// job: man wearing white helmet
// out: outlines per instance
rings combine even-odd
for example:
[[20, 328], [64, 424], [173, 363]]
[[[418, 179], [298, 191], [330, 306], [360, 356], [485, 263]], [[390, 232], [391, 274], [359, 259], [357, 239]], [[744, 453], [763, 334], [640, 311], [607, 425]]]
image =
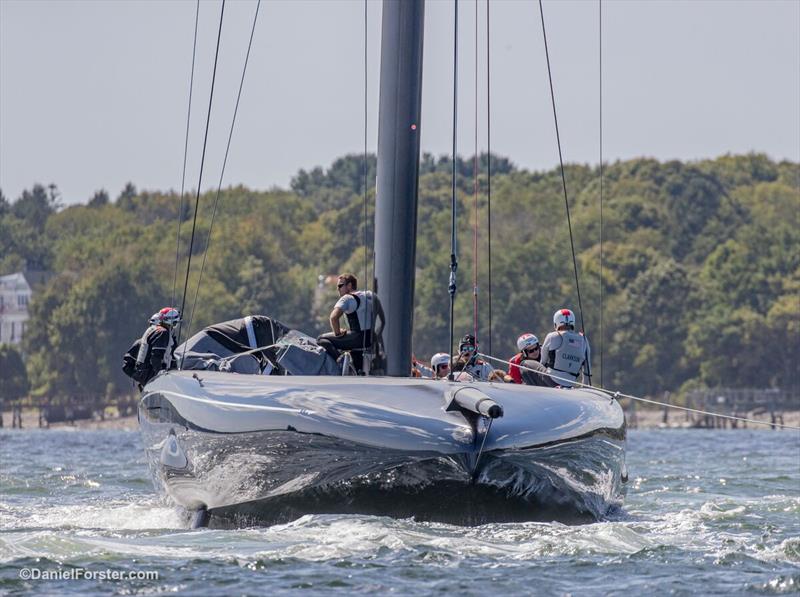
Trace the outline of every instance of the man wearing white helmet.
[[175, 364], [173, 352], [177, 344], [177, 339], [175, 335], [175, 328], [181, 319], [179, 310], [171, 307], [165, 307], [153, 315], [149, 321], [150, 325], [142, 337], [139, 346], [133, 378], [143, 386], [161, 370], [173, 368]]
[[554, 377], [550, 378], [544, 376], [548, 381], [548, 385], [554, 386], [571, 387], [577, 379], [579, 373], [583, 371], [586, 381], [591, 382], [590, 351], [588, 339], [581, 333], [575, 331], [575, 315], [570, 309], [560, 309], [554, 313], [553, 321], [555, 330], [547, 335], [541, 349], [541, 362]]
[[[535, 365], [539, 365], [544, 370], [546, 369], [539, 362], [541, 355], [541, 347], [537, 336], [531, 333], [524, 333], [517, 340], [517, 348], [520, 351], [509, 360], [510, 364], [508, 374], [512, 383], [523, 384], [523, 376], [520, 370], [519, 365], [526, 361], [528, 362], [523, 366], [539, 369]], [[532, 363], [536, 363], [532, 367]]]
[[435, 354], [431, 359], [431, 368], [433, 371], [433, 379], [446, 379], [450, 372], [450, 363], [451, 359], [449, 354], [441, 352]]

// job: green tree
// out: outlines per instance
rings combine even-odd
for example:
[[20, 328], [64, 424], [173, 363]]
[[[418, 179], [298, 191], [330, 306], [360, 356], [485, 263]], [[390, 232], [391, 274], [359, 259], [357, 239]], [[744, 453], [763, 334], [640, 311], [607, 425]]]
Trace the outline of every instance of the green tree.
[[690, 325], [688, 339], [686, 343], [687, 356], [698, 365], [700, 382], [709, 387], [768, 387], [772, 381], [773, 367], [766, 366], [775, 354], [769, 343], [764, 342], [766, 331], [765, 318], [747, 307], [734, 310], [727, 309], [721, 306], [717, 306], [712, 310], [703, 311]]
[[720, 181], [725, 188], [731, 190], [738, 187], [749, 186], [762, 182], [769, 182], [777, 180], [779, 176], [779, 165], [770, 160], [766, 154], [750, 153], [745, 155], [725, 155], [712, 160], [704, 160], [697, 165], [698, 169]]
[[9, 402], [17, 400], [27, 395], [29, 390], [29, 383], [25, 367], [20, 352], [12, 345], [4, 344], [0, 346], [0, 381], [0, 407], [5, 402]]
[[8, 273], [25, 269], [48, 270], [52, 261], [51, 239], [27, 221], [17, 217], [10, 213], [0, 216], [0, 273]]
[[105, 189], [101, 189], [96, 191], [88, 203], [88, 206], [94, 208], [101, 207], [105, 206], [109, 204], [109, 195]]
[[779, 347], [778, 353], [771, 353], [767, 355], [768, 361], [761, 364], [769, 373], [769, 385], [773, 387], [779, 387], [796, 392], [800, 391], [800, 270], [793, 274], [789, 292], [776, 300], [771, 307], [766, 316], [766, 332], [772, 343], [771, 346]]
[[670, 162], [664, 165], [666, 172], [663, 183], [663, 188], [666, 195], [667, 218], [666, 223], [673, 256], [680, 260], [686, 257], [704, 237], [704, 229], [717, 217], [725, 192], [722, 186], [714, 177], [703, 174], [699, 169], [684, 166], [679, 162]]
[[[689, 381], [714, 385], [727, 380], [796, 388], [800, 254], [800, 168], [795, 162], [775, 162], [760, 154], [749, 154], [687, 164], [640, 159], [608, 164], [604, 171], [603, 272], [600, 276], [599, 169], [567, 164], [566, 172], [586, 325], [595, 356], [604, 348], [605, 383], [628, 391], [652, 393], [677, 389]], [[28, 268], [53, 270], [58, 275], [34, 294], [25, 351], [29, 378], [36, 394], [68, 395], [126, 390], [126, 380], [118, 376], [119, 355], [141, 332], [148, 316], [174, 296], [180, 306], [188, 257], [189, 227], [196, 206], [173, 193], [139, 191], [129, 182], [117, 201], [108, 205], [99, 191], [92, 203], [59, 209], [57, 189], [38, 185], [10, 206], [0, 198], [0, 274]], [[364, 221], [364, 156], [348, 154], [326, 167], [299, 171], [289, 190], [256, 191], [239, 186], [221, 190], [212, 231], [211, 216], [217, 192], [201, 194], [186, 306], [190, 316], [201, 266], [203, 275], [191, 332], [214, 322], [256, 312], [271, 315], [312, 334], [324, 329], [336, 289], [317, 290], [317, 276], [349, 270], [363, 278], [366, 234], [368, 279], [372, 277], [375, 157], [367, 161], [368, 211]], [[578, 308], [560, 171], [521, 171], [508, 160], [492, 154], [492, 350], [498, 356], [509, 356], [520, 332], [547, 333], [556, 307]], [[451, 157], [423, 155], [420, 166], [413, 347], [420, 358], [448, 348]], [[477, 215], [474, 202], [474, 158], [457, 157], [459, 290], [455, 302], [455, 336], [473, 329], [473, 233], [477, 224], [478, 338], [488, 348], [487, 154], [478, 158]], [[786, 359], [767, 362], [755, 346], [761, 333], [779, 343]], [[747, 352], [766, 373], [739, 378], [739, 359]], [[109, 304], [132, 320], [120, 328], [104, 310]], [[77, 366], [96, 360], [94, 380]], [[599, 335], [602, 294], [605, 337]], [[176, 222], [184, 222], [176, 252]], [[84, 347], [83, 362], [74, 346]]]
[[686, 358], [684, 349], [687, 332], [687, 320], [693, 313], [695, 288], [685, 268], [668, 258], [638, 275], [622, 294], [619, 305], [615, 310], [613, 341], [608, 349], [608, 375], [617, 387], [625, 387], [630, 392], [648, 395], [654, 395], [665, 390], [677, 390], [687, 375], [693, 374], [696, 369], [696, 363]]
[[132, 182], [128, 182], [118, 196], [116, 202], [117, 206], [126, 211], [131, 211], [134, 207], [134, 200], [137, 194], [136, 188]]
[[42, 232], [49, 216], [57, 211], [60, 206], [58, 199], [58, 194], [55, 185], [49, 185], [47, 190], [40, 184], [35, 184], [30, 191], [24, 190], [22, 194], [12, 206], [12, 212], [16, 217], [25, 222], [38, 232]]
[[362, 196], [364, 189], [365, 181], [369, 190], [375, 183], [376, 177], [377, 157], [373, 154], [368, 155], [366, 161], [366, 169], [363, 155], [352, 154], [336, 159], [329, 169], [325, 170], [319, 167], [315, 168], [309, 172], [302, 170], [291, 180], [291, 189], [300, 196], [313, 199], [322, 209], [340, 209], [346, 206], [354, 195]]
[[141, 335], [149, 316], [161, 302], [164, 292], [154, 275], [145, 266], [117, 261], [89, 273], [70, 286], [67, 277], [62, 277], [39, 297], [34, 298], [31, 311], [35, 322], [25, 340], [26, 346], [31, 352], [31, 367], [38, 393], [59, 396], [115, 396], [129, 391], [131, 384], [121, 371], [121, 357], [134, 340]]

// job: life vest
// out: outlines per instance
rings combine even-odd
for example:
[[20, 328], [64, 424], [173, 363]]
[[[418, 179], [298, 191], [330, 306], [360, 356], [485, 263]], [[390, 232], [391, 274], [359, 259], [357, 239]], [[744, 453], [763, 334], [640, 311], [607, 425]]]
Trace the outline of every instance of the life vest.
[[161, 369], [169, 369], [171, 362], [174, 346], [176, 342], [170, 330], [161, 326], [151, 325], [144, 333], [140, 342], [138, 354], [136, 360], [137, 365], [140, 366], [149, 361], [149, 355], [152, 348], [151, 344], [153, 335], [160, 329], [166, 331], [168, 335], [168, 340], [161, 363]]
[[347, 295], [354, 297], [356, 304], [356, 308], [350, 313], [346, 313], [349, 330], [354, 332], [371, 330], [374, 317], [374, 300], [372, 291], [356, 291]]
[[488, 381], [491, 374], [494, 370], [494, 368], [486, 362], [479, 360], [466, 365], [463, 371], [469, 374], [475, 379], [483, 381]]
[[557, 332], [561, 339], [560, 344], [554, 348], [548, 350], [547, 362], [545, 364], [552, 370], [563, 373], [567, 373], [574, 378], [578, 375], [583, 365], [586, 358], [587, 346], [584, 336], [572, 330]]
[[523, 359], [522, 353], [518, 353], [509, 360], [510, 364], [508, 374], [512, 378], [514, 383], [518, 384], [522, 384], [522, 380], [521, 371], [517, 365], [520, 365]]
[[[153, 325], [147, 328], [142, 337], [136, 340], [123, 356], [123, 364], [122, 369], [125, 374], [141, 385], [145, 384], [159, 371], [154, 371], [150, 363], [149, 357], [152, 346], [153, 335], [158, 331], [160, 326]], [[169, 339], [159, 369], [168, 369], [171, 363], [172, 354], [176, 341], [169, 331]]]

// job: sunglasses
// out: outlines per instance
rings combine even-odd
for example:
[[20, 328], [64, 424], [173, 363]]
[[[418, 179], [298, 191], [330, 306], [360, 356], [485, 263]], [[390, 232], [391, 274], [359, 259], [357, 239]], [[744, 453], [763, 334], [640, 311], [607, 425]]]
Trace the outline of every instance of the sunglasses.
[[341, 288], [345, 286], [347, 284], [345, 283], [339, 283], [338, 285], [337, 283], [337, 288]]
[[467, 345], [465, 347], [464, 345], [461, 349], [462, 352], [472, 352], [476, 351], [476, 347], [475, 346]]
[[436, 365], [437, 370], [442, 369], [449, 369], [449, 365], [447, 364]]

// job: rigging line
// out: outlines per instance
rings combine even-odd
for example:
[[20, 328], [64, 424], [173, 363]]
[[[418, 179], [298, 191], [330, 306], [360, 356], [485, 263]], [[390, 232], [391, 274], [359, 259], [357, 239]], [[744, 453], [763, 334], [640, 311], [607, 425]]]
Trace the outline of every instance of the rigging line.
[[539, 0], [539, 4], [546, 57], [549, 83], [557, 141], [560, 165], [560, 169], [562, 181], [571, 248], [579, 310], [581, 321], [581, 332], [585, 333], [584, 321], [581, 296], [578, 275], [578, 270], [573, 237], [568, 199], [566, 180], [560, 138], [552, 77], [543, 10], [542, 0]]
[[479, 232], [478, 211], [478, 2], [475, 0], [475, 34], [474, 71], [474, 143], [473, 176], [474, 214], [473, 250], [473, 333], [477, 343], [478, 333], [478, 236]]
[[[785, 429], [800, 431], [800, 427], [796, 426], [768, 422], [742, 417], [740, 417], [685, 407], [634, 396], [620, 393], [614, 393], [613, 397], [620, 397], [683, 411], [688, 412], [744, 422], [763, 425]], [[610, 391], [606, 390], [607, 394]]]
[[491, 354], [492, 350], [492, 245], [491, 226], [492, 222], [491, 215], [491, 124], [490, 97], [490, 8], [490, 0], [486, 0], [486, 52], [487, 108], [487, 219], [488, 265], [488, 349]]
[[[364, 218], [363, 222], [364, 232], [364, 288], [369, 290], [368, 275], [368, 197], [367, 193], [368, 177], [368, 77], [368, 0], [364, 0], [364, 53], [363, 57], [364, 73], [364, 142], [363, 165], [363, 200]], [[363, 358], [365, 358], [367, 341], [366, 334], [362, 334], [363, 340], [362, 349], [362, 371], [363, 369]], [[372, 314], [370, 308], [370, 301], [366, 301], [367, 305], [366, 314], [367, 319], [372, 323]], [[375, 334], [374, 328], [371, 333]], [[374, 337], [371, 341], [375, 342]]]
[[[364, 141], [365, 163], [367, 163], [368, 113], [368, 95], [367, 91], [368, 71], [368, 8], [369, 0], [364, 0], [365, 6], [365, 19], [364, 28], [365, 32], [364, 55], [364, 84], [365, 88], [364, 103]], [[365, 289], [370, 289], [373, 294], [373, 298], [377, 298], [375, 279], [375, 230], [373, 225], [372, 254], [372, 276], [364, 281]], [[375, 357], [379, 356], [380, 346], [376, 332], [373, 324], [372, 337], [372, 341], [373, 349], [372, 353]], [[366, 211], [368, 176], [367, 166], [365, 166], [364, 180], [365, 194], [365, 209]], [[368, 238], [366, 235], [366, 223], [365, 225], [365, 262], [368, 262], [367, 245], [368, 247]], [[373, 323], [377, 320], [377, 316], [374, 311], [370, 316]], [[375, 195], [375, 200], [377, 203], [377, 189]], [[378, 210], [375, 206], [374, 211]]]
[[221, 188], [228, 157], [233, 134], [248, 63], [261, 2], [261, 0], [258, 0], [253, 19], [250, 36], [235, 105], [225, 152], [214, 203], [213, 207], [211, 220], [202, 262], [191, 313], [187, 330], [190, 331], [192, 322], [194, 315], [207, 257], [209, 247], [212, 236], [215, 218], [221, 193]]
[[603, 187], [604, 179], [603, 150], [603, 96], [602, 41], [602, 0], [598, 0], [599, 16], [598, 20], [599, 36], [599, 151], [600, 163], [599, 167], [600, 185], [600, 194], [599, 198], [600, 208], [600, 268], [599, 272], [600, 286], [600, 386], [604, 386], [604, 359], [605, 339], [604, 316], [604, 227], [603, 214], [604, 201]]
[[[547, 376], [555, 380], [569, 381], [574, 386], [601, 392], [613, 399], [625, 398], [633, 400], [693, 413], [718, 417], [738, 421], [770, 426], [785, 429], [800, 431], [800, 427], [740, 417], [696, 409], [662, 402], [614, 391], [600, 387], [593, 386], [569, 379], [557, 376], [553, 374], [532, 369], [521, 364], [514, 364], [517, 368]], [[509, 365], [513, 364], [509, 361], [478, 352], [478, 356], [491, 360]]]
[[[183, 314], [185, 306], [188, 289], [188, 283], [192, 256], [193, 244], [196, 231], [197, 213], [198, 215], [202, 179], [209, 127], [213, 101], [213, 96], [216, 74], [224, 12], [225, 0], [222, 0], [217, 41], [216, 44], [214, 64], [212, 74], [212, 78], [204, 137], [199, 176], [190, 242], [184, 287], [180, 313]], [[177, 341], [179, 345], [182, 331], [182, 322], [179, 322], [178, 327]], [[179, 368], [182, 368], [183, 357], [181, 363]]]
[[[458, 0], [454, 0], [454, 47], [453, 70], [453, 123], [452, 140], [453, 144], [452, 165], [452, 188], [451, 211], [451, 241], [450, 272], [448, 289], [450, 302], [449, 307], [449, 341], [451, 360], [454, 355], [454, 305], [457, 286], [456, 274], [458, 265], [457, 258], [457, 232], [456, 227], [457, 205], [456, 173], [457, 153], [457, 110], [458, 54]], [[448, 379], [454, 379], [452, 368]]]
[[190, 122], [193, 91], [193, 82], [195, 66], [197, 34], [198, 30], [200, 0], [196, 0], [196, 9], [193, 46], [191, 69], [185, 139], [183, 164], [181, 182], [180, 199], [177, 222], [175, 268], [170, 306], [174, 306], [177, 286], [177, 279], [179, 266], [180, 250], [180, 236], [184, 198], [185, 182]]

